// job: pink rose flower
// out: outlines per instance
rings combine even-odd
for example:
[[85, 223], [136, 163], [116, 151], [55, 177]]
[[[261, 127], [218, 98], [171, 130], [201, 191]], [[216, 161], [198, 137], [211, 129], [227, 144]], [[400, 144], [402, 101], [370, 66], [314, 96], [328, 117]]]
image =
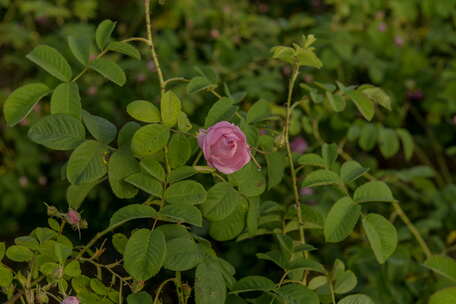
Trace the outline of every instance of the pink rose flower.
[[66, 215], [67, 221], [72, 225], [78, 225], [81, 219], [80, 215], [76, 210], [70, 209]]
[[225, 174], [231, 174], [243, 168], [250, 160], [250, 149], [245, 135], [238, 126], [232, 124], [226, 121], [222, 121], [210, 127], [206, 130], [201, 129], [198, 135], [198, 143], [204, 154], [204, 156], [210, 166]]
[[61, 303], [62, 304], [78, 304], [80, 303], [78, 298], [74, 296], [68, 296], [70, 297], [66, 297]]
[[404, 38], [403, 38], [400, 36], [396, 36], [394, 40], [394, 42], [396, 45], [396, 46], [400, 47], [404, 46], [405, 42]]

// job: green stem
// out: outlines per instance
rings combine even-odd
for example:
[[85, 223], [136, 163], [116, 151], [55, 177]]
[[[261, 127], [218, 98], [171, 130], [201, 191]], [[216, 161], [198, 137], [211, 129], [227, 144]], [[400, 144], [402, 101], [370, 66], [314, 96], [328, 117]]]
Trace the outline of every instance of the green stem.
[[287, 152], [291, 174], [293, 191], [296, 208], [299, 225], [300, 241], [303, 244], [305, 244], [305, 239], [301, 209], [301, 205], [300, 200], [297, 184], [296, 172], [294, 164], [293, 159], [289, 137], [289, 127], [291, 119], [292, 110], [291, 109], [292, 94], [297, 77], [299, 73], [299, 66], [295, 65], [293, 69], [292, 77], [290, 79], [288, 91], [287, 102], [287, 109], [286, 120], [284, 128], [284, 136]]
[[176, 277], [174, 281], [174, 282], [176, 286], [176, 291], [178, 296], [179, 304], [184, 304], [185, 302], [184, 296], [183, 294], [182, 287], [181, 272], [177, 271], [176, 273]]
[[168, 282], [173, 281], [176, 279], [174, 278], [170, 278], [166, 280], [160, 284], [159, 288], [158, 288], [154, 299], [153, 304], [157, 304], [160, 303], [159, 300], [159, 296], [163, 288]]

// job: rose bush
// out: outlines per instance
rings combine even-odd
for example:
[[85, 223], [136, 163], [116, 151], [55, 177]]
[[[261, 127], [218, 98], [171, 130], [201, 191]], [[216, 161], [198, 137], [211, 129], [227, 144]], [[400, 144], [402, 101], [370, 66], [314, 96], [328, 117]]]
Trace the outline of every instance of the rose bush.
[[[393, 172], [378, 170], [371, 151], [376, 144], [385, 159], [397, 154], [408, 161], [415, 154], [414, 140], [407, 129], [379, 124], [388, 111], [399, 116], [388, 95], [381, 89], [372, 85], [347, 86], [339, 82], [319, 82], [309, 73], [323, 66], [314, 47], [315, 38], [310, 35], [292, 46], [273, 47], [274, 64], [285, 65], [284, 74], [289, 77], [287, 97], [275, 103], [262, 99], [249, 99], [230, 85], [223, 85], [213, 69], [198, 69], [198, 76], [166, 78], [167, 73], [161, 68], [152, 33], [149, 2], [145, 1], [147, 38], [133, 37], [118, 41], [113, 38], [115, 23], [107, 19], [99, 24], [94, 37], [68, 36], [68, 47], [75, 61], [71, 63], [59, 50], [45, 45], [38, 46], [26, 57], [52, 76], [53, 80], [30, 83], [15, 90], [4, 103], [5, 121], [12, 126], [27, 119], [33, 107], [50, 94], [49, 112], [31, 123], [28, 134], [31, 141], [59, 152], [68, 161], [60, 170], [67, 186], [66, 197], [69, 209], [61, 210], [48, 205], [48, 227], [40, 227], [6, 245], [0, 244], [0, 286], [9, 304], [18, 301], [29, 303], [72, 300], [83, 303], [288, 303], [385, 303], [384, 298], [391, 296], [378, 287], [386, 284], [384, 277], [400, 283], [384, 288], [399, 298], [398, 303], [440, 303], [454, 296], [454, 262], [450, 257], [432, 254], [443, 251], [442, 240], [427, 233], [437, 224], [429, 220], [417, 227], [402, 208], [402, 198], [428, 201], [429, 190], [417, 195], [415, 189], [428, 189], [433, 172], [421, 167]], [[159, 96], [143, 93], [128, 104], [126, 111], [133, 120], [120, 126], [94, 112], [80, 93], [79, 81], [96, 73], [120, 87], [126, 85], [126, 74], [118, 59], [120, 55], [138, 59], [141, 54], [133, 43], [143, 43], [154, 65], [145, 64], [157, 73]], [[79, 210], [84, 210], [89, 192], [105, 186], [127, 206], [109, 206], [116, 210], [105, 227], [91, 238], [85, 231], [80, 237], [73, 230], [86, 226]], [[201, 119], [189, 116], [186, 99], [205, 95], [208, 108]], [[450, 184], [434, 200], [439, 203], [438, 217], [448, 213], [441, 207], [454, 191]], [[245, 260], [253, 267], [244, 267], [232, 252], [245, 251]], [[426, 267], [447, 278], [435, 285]], [[320, 130], [320, 126], [328, 123], [328, 116], [338, 132]], [[358, 145], [367, 153], [358, 154], [351, 151]], [[92, 48], [97, 50], [97, 56], [89, 55]], [[218, 39], [221, 33], [213, 31], [212, 36]], [[307, 141], [295, 136], [305, 134]], [[89, 218], [89, 226], [97, 221]], [[200, 158], [203, 154], [209, 166]]]

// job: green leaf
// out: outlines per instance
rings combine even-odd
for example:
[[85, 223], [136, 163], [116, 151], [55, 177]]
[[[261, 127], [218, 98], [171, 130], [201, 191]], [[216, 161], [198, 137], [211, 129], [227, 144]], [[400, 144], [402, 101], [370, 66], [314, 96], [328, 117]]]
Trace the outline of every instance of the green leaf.
[[168, 141], [169, 137], [169, 128], [163, 125], [157, 124], [152, 124], [144, 126], [137, 130], [133, 136], [131, 143], [131, 148], [134, 153], [138, 156], [143, 157], [154, 154], [164, 148]]
[[34, 106], [38, 101], [44, 97], [49, 94], [50, 90], [47, 86], [41, 83], [31, 83], [23, 86], [17, 89], [10, 94], [6, 100], [3, 106], [4, 117], [7, 122], [8, 126], [14, 126], [23, 119], [30, 113]]
[[99, 49], [103, 50], [110, 41], [112, 33], [113, 32], [116, 25], [116, 23], [111, 21], [112, 20], [106, 20], [102, 21], [98, 26], [96, 30], [96, 43]]
[[108, 294], [108, 290], [105, 285], [101, 281], [96, 278], [91, 278], [89, 283], [92, 290], [97, 294], [104, 296]]
[[156, 160], [152, 158], [147, 158], [142, 159], [140, 163], [141, 168], [146, 172], [160, 181], [165, 181], [166, 175], [165, 177], [165, 172], [161, 164]]
[[10, 287], [13, 279], [13, 274], [11, 270], [10, 270], [6, 267], [0, 264], [0, 287]]
[[51, 262], [47, 262], [41, 265], [40, 266], [40, 271], [45, 275], [54, 279], [55, 279], [56, 275], [57, 277], [60, 270], [59, 264]]
[[355, 288], [357, 284], [357, 279], [355, 275], [352, 271], [343, 271], [339, 272], [336, 272], [334, 288], [335, 293], [338, 294], [343, 294], [349, 292]]
[[75, 277], [77, 277], [81, 275], [81, 270], [79, 262], [75, 260], [73, 260], [65, 266], [64, 270], [64, 274], [68, 276]]
[[401, 141], [404, 153], [406, 160], [410, 160], [413, 154], [414, 148], [414, 141], [412, 136], [408, 130], [404, 129], [397, 129], [396, 131]]
[[361, 206], [352, 201], [350, 197], [343, 197], [336, 202], [332, 207], [329, 212], [326, 219], [324, 229], [324, 234], [327, 242], [339, 242], [345, 239], [349, 235], [351, 234], [356, 224], [361, 213]]
[[343, 182], [345, 183], [349, 183], [357, 179], [361, 176], [368, 171], [368, 169], [361, 166], [358, 162], [351, 160], [349, 160], [344, 163], [341, 167], [340, 172], [340, 176]]
[[259, 197], [250, 197], [248, 200], [248, 204], [247, 223], [247, 228], [249, 236], [254, 236], [257, 234], [259, 222], [260, 212], [260, 201]]
[[147, 280], [149, 279], [158, 273], [164, 262], [166, 257], [166, 244], [164, 236], [162, 232], [158, 230], [140, 229], [133, 233], [127, 243], [124, 254], [124, 268], [135, 280]]
[[125, 73], [121, 67], [116, 63], [110, 60], [102, 58], [99, 58], [90, 63], [90, 68], [96, 71], [109, 80], [113, 82], [119, 86], [123, 86], [126, 82], [126, 77]]
[[134, 134], [141, 126], [138, 122], [130, 121], [125, 124], [120, 130], [118, 134], [117, 142], [119, 147], [128, 146], [129, 148], [131, 144], [131, 140]]
[[259, 100], [258, 102], [254, 103], [247, 113], [247, 121], [248, 123], [252, 123], [260, 121], [266, 118], [271, 115], [271, 104], [268, 102], [264, 100]]
[[270, 190], [281, 182], [283, 178], [285, 169], [287, 165], [287, 160], [284, 154], [280, 152], [270, 152], [272, 153], [266, 154], [266, 158], [268, 174], [268, 190]]
[[138, 193], [137, 189], [128, 183], [123, 180], [131, 174], [141, 171], [138, 163], [129, 150], [121, 148], [114, 152], [111, 156], [109, 160], [108, 167], [108, 175], [109, 183], [113, 192], [118, 198], [127, 199], [134, 197]]
[[189, 270], [197, 266], [202, 260], [202, 256], [200, 250], [196, 244], [192, 239], [186, 238], [175, 238], [167, 242], [167, 256], [164, 265], [165, 268], [174, 271], [184, 271]]
[[42, 118], [31, 127], [28, 132], [28, 136], [32, 141], [54, 150], [70, 150], [79, 146], [85, 139], [86, 133], [83, 125], [79, 120], [68, 114], [53, 114]]
[[72, 78], [72, 71], [70, 66], [64, 57], [55, 49], [51, 47], [44, 45], [39, 45], [32, 50], [26, 57], [30, 60], [52, 75], [60, 80], [65, 82], [69, 82]]
[[168, 152], [168, 157], [171, 168], [175, 168], [183, 166], [187, 162], [191, 155], [192, 149], [190, 139], [189, 141], [188, 136], [180, 133], [177, 133], [172, 136], [169, 143]]
[[192, 129], [192, 125], [188, 118], [188, 117], [184, 112], [180, 112], [177, 123], [178, 125], [178, 129], [181, 131], [186, 132]]
[[200, 227], [202, 226], [202, 217], [201, 213], [199, 209], [191, 205], [178, 204], [169, 204], [160, 210], [160, 215], [163, 215], [177, 222], [184, 222]]
[[157, 197], [162, 197], [162, 194], [163, 190], [162, 185], [158, 181], [148, 174], [143, 172], [139, 172], [128, 176], [128, 177], [124, 179], [127, 183], [131, 184], [140, 189], [148, 193]]
[[169, 203], [176, 204], [189, 204], [194, 205], [203, 203], [206, 199], [207, 193], [203, 186], [199, 183], [190, 179], [185, 181], [181, 181], [171, 185], [166, 191], [164, 195], [165, 200]]
[[331, 169], [337, 158], [338, 154], [337, 150], [338, 148], [336, 144], [335, 143], [329, 144], [324, 143], [322, 147], [322, 156], [325, 163], [325, 165], [327, 169]]
[[99, 180], [94, 182], [80, 185], [71, 185], [67, 188], [66, 195], [66, 199], [70, 208], [77, 210], [81, 205], [84, 200], [90, 192], [101, 180]]
[[119, 253], [123, 255], [128, 239], [125, 234], [121, 233], [114, 233], [112, 237], [112, 243], [114, 247]]
[[[353, 294], [355, 295], [350, 295], [344, 298], [337, 303], [339, 304], [375, 304], [373, 300], [369, 297], [367, 295], [359, 294]], [[442, 304], [444, 303], [440, 303], [438, 304]]]
[[370, 86], [366, 88], [361, 90], [361, 92], [374, 102], [391, 111], [391, 99], [382, 89], [375, 87]]
[[231, 292], [236, 293], [248, 292], [253, 291], [269, 291], [274, 289], [275, 287], [275, 283], [269, 279], [265, 277], [261, 276], [248, 276], [241, 279], [234, 284], [231, 289]]
[[210, 222], [209, 227], [209, 235], [214, 239], [218, 241], [227, 241], [233, 239], [239, 235], [244, 229], [245, 225], [245, 221], [247, 209], [247, 202], [243, 198], [242, 202], [235, 211], [221, 221], [214, 221]]
[[453, 259], [449, 257], [440, 255], [434, 255], [430, 257], [425, 261], [424, 266], [432, 270], [438, 274], [447, 278], [453, 281], [454, 282], [456, 282], [456, 261]]
[[223, 97], [213, 104], [208, 113], [205, 120], [205, 129], [213, 125], [218, 122], [223, 121], [229, 121], [236, 111], [237, 107], [233, 103], [232, 99], [225, 97]]
[[393, 202], [394, 198], [390, 189], [387, 184], [381, 181], [371, 181], [362, 185], [356, 189], [353, 196], [355, 201], [359, 203], [368, 202]]
[[434, 293], [430, 298], [428, 304], [451, 304], [456, 303], [456, 287], [447, 287], [449, 288], [442, 289]]
[[315, 304], [319, 304], [320, 302], [318, 295], [313, 291], [306, 287], [298, 284], [287, 284], [280, 287], [277, 291], [281, 298], [287, 302], [284, 303], [298, 303]]
[[362, 218], [362, 223], [363, 227], [373, 251], [379, 263], [382, 264], [393, 254], [396, 249], [398, 240], [397, 232], [394, 226], [386, 219], [382, 216], [377, 214], [369, 214]]
[[359, 142], [360, 147], [365, 151], [369, 151], [373, 149], [377, 141], [379, 134], [379, 130], [376, 125], [372, 124], [367, 124], [362, 128], [361, 132]]
[[150, 218], [154, 218], [158, 215], [154, 208], [146, 205], [136, 204], [131, 204], [120, 209], [114, 213], [110, 220], [110, 227], [115, 226], [121, 225], [129, 221], [136, 219]]
[[5, 253], [6, 247], [4, 242], [0, 242], [0, 262], [3, 258]]
[[106, 119], [99, 116], [93, 115], [83, 110], [82, 112], [83, 121], [92, 136], [99, 141], [103, 143], [108, 144], [112, 142], [115, 138], [117, 133], [117, 129], [115, 125], [110, 122]]
[[234, 181], [234, 182], [238, 187], [240, 192], [245, 195], [249, 197], [257, 196], [261, 194], [265, 191], [266, 187], [266, 181], [265, 177], [256, 167], [253, 162], [249, 162], [249, 163], [239, 170], [229, 175], [230, 179]]
[[306, 66], [313, 67], [320, 69], [323, 65], [322, 63], [313, 51], [314, 50], [306, 49], [297, 49], [296, 52], [297, 63], [302, 66]]
[[213, 84], [210, 80], [203, 76], [199, 76], [192, 78], [188, 84], [187, 83], [186, 89], [188, 94], [194, 94], [206, 89], [215, 89], [217, 86], [217, 84]]
[[70, 156], [66, 170], [68, 180], [73, 184], [79, 185], [93, 182], [102, 177], [107, 173], [107, 167], [104, 158], [106, 152], [107, 154], [107, 149], [105, 145], [93, 140], [87, 140], [77, 147]]
[[162, 97], [160, 102], [161, 110], [161, 115], [163, 124], [170, 127], [174, 126], [177, 122], [182, 107], [181, 102], [177, 95], [172, 91], [167, 91]]
[[215, 263], [207, 260], [202, 263], [198, 265], [195, 274], [195, 304], [225, 304], [226, 294], [226, 285], [224, 279], [220, 270]]
[[73, 248], [73, 246], [70, 246], [66, 244], [55, 242], [54, 247], [54, 252], [57, 259], [60, 264], [64, 264], [64, 263], [69, 256], [71, 255]]
[[141, 55], [139, 51], [133, 46], [130, 43], [113, 41], [111, 42], [110, 42], [107, 48], [108, 50], [123, 54], [139, 60], [141, 59]]
[[80, 120], [81, 115], [81, 99], [79, 93], [79, 88], [76, 82], [70, 82], [68, 83], [63, 83], [58, 86], [57, 87], [52, 94], [50, 108], [52, 114], [59, 114], [57, 113], [69, 114]]
[[145, 291], [141, 291], [141, 292], [128, 295], [127, 299], [127, 303], [130, 304], [139, 304], [152, 303], [153, 301], [152, 296], [146, 292]]
[[319, 263], [315, 261], [309, 259], [303, 258], [298, 258], [293, 261], [288, 264], [290, 265], [287, 265], [286, 270], [299, 270], [297, 269], [303, 270], [307, 270], [322, 273], [322, 274], [326, 274], [327, 272], [323, 266]]
[[130, 116], [139, 121], [149, 123], [160, 122], [160, 112], [156, 106], [150, 102], [145, 100], [137, 100], [132, 102], [127, 105], [127, 111]]
[[178, 224], [163, 224], [156, 228], [160, 230], [164, 233], [166, 241], [168, 241], [178, 238], [185, 238], [193, 240], [193, 236], [191, 234], [187, 229], [186, 226]]
[[379, 147], [382, 154], [385, 158], [389, 158], [395, 155], [399, 150], [399, 140], [397, 135], [395, 131], [386, 128], [382, 128], [381, 130], [380, 128], [379, 141]]
[[302, 183], [302, 187], [312, 187], [319, 186], [336, 184], [340, 183], [340, 179], [338, 175], [332, 171], [324, 169], [320, 169], [315, 171], [314, 171], [307, 175]]
[[307, 153], [302, 155], [298, 158], [298, 164], [305, 166], [313, 166], [325, 168], [325, 162], [321, 156], [317, 154], [311, 153]]
[[374, 104], [366, 95], [361, 92], [357, 91], [347, 91], [346, 93], [356, 105], [359, 111], [363, 116], [366, 120], [370, 121], [373, 117], [375, 113]]
[[85, 66], [87, 65], [89, 61], [90, 51], [90, 44], [91, 44], [90, 40], [85, 37], [81, 37], [69, 36], [68, 39], [68, 45], [71, 51], [74, 56], [81, 64]]
[[344, 99], [341, 95], [337, 94], [332, 94], [331, 92], [327, 91], [326, 90], [325, 94], [328, 101], [330, 105], [335, 112], [341, 112], [345, 109], [346, 105], [346, 103]]
[[188, 166], [182, 166], [184, 167], [177, 168], [171, 171], [170, 175], [168, 177], [168, 181], [169, 183], [173, 183], [190, 177], [198, 173], [195, 168]]
[[7, 258], [11, 260], [11, 261], [20, 262], [27, 262], [33, 259], [33, 254], [31, 250], [24, 246], [18, 245], [12, 245], [7, 249], [6, 254]]
[[219, 221], [229, 216], [238, 206], [240, 202], [241, 198], [240, 194], [228, 183], [223, 182], [215, 185], [208, 191], [207, 199], [202, 205], [202, 209], [204, 216], [208, 219], [212, 221]]

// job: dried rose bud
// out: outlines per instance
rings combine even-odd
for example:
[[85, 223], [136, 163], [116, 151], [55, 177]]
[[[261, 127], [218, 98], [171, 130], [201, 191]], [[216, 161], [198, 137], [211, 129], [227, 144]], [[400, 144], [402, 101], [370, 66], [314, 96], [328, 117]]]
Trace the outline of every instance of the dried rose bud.
[[78, 225], [80, 223], [81, 219], [80, 215], [76, 210], [70, 209], [69, 210], [67, 214], [66, 213], [66, 218], [69, 224], [70, 223], [72, 225]]

